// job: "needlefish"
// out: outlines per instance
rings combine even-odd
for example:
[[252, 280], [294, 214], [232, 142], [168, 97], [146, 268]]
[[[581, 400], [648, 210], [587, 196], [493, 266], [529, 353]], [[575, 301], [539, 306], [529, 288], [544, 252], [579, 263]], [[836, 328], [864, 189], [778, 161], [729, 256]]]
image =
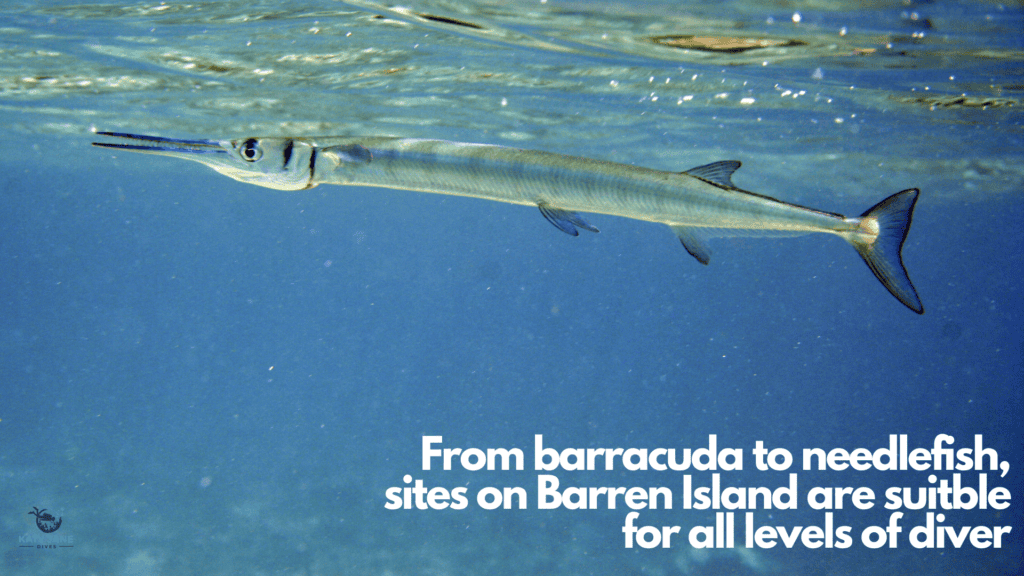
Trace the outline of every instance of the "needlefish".
[[708, 237], [736, 235], [763, 236], [829, 232], [850, 243], [884, 287], [908, 308], [920, 314], [925, 310], [905, 269], [901, 254], [920, 190], [914, 187], [893, 194], [855, 218], [796, 205], [737, 187], [731, 179], [742, 163], [734, 160], [719, 161], [675, 173], [594, 159], [493, 145], [394, 137], [253, 137], [231, 140], [181, 139], [114, 132], [96, 132], [115, 141], [92, 143], [99, 147], [169, 156], [199, 162], [234, 180], [279, 190], [302, 190], [325, 184], [377, 187], [463, 196], [537, 207], [550, 224], [575, 237], [579, 229], [598, 232], [580, 213], [598, 213], [666, 224], [690, 254], [703, 264], [709, 263]]

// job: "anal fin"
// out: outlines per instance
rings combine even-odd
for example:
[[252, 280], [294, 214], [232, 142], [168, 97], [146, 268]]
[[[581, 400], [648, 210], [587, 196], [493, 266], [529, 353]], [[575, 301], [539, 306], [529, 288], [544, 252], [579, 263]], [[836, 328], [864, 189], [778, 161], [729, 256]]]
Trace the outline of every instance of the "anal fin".
[[579, 233], [577, 227], [596, 233], [600, 231], [584, 220], [578, 213], [552, 207], [544, 203], [539, 203], [538, 206], [543, 216], [557, 228], [566, 233], [573, 236], [578, 236]]
[[691, 227], [684, 226], [670, 225], [670, 227], [675, 233], [686, 250], [702, 264], [707, 265], [710, 259], [710, 250], [707, 246], [705, 240]]

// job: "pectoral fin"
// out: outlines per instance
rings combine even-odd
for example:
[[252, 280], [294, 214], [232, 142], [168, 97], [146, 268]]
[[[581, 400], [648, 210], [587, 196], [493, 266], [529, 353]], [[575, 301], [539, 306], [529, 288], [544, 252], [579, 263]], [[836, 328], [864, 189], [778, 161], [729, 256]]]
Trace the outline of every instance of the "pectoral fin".
[[578, 236], [577, 226], [586, 230], [593, 232], [599, 232], [599, 230], [584, 220], [578, 213], [564, 210], [552, 207], [544, 203], [539, 203], [538, 207], [545, 218], [561, 231], [573, 236]]
[[707, 265], [710, 259], [710, 250], [707, 246], [705, 241], [692, 227], [670, 225], [670, 227], [675, 233], [686, 250], [702, 264]]
[[321, 153], [332, 155], [341, 163], [349, 163], [360, 164], [372, 162], [372, 154], [370, 150], [358, 144], [350, 145], [332, 146], [321, 149]]

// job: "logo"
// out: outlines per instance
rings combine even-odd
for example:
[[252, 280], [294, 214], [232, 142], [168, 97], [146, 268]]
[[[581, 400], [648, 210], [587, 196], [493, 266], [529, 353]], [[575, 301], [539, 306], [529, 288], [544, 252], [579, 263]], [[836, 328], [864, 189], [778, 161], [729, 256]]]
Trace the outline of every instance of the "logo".
[[74, 547], [74, 536], [66, 532], [55, 534], [61, 527], [63, 520], [63, 514], [56, 516], [43, 508], [34, 507], [27, 514], [35, 517], [34, 522], [37, 532], [30, 529], [18, 537], [19, 548], [53, 549]]
[[37, 507], [33, 507], [33, 511], [29, 511], [28, 514], [36, 516], [35, 524], [40, 531], [49, 534], [55, 532], [60, 528], [62, 521], [62, 517], [55, 519], [52, 514], [46, 513], [46, 509], [39, 510]]

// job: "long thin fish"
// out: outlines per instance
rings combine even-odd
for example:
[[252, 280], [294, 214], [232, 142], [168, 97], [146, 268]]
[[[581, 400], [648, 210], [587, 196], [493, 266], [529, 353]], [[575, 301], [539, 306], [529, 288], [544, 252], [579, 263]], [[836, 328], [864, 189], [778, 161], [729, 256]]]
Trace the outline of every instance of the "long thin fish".
[[302, 190], [322, 184], [369, 186], [465, 196], [538, 207], [545, 218], [560, 230], [575, 236], [580, 228], [598, 232], [579, 212], [601, 213], [666, 224], [671, 228], [688, 252], [705, 265], [710, 257], [705, 237], [738, 234], [760, 236], [828, 232], [849, 241], [888, 291], [914, 312], [923, 313], [923, 307], [903, 265], [901, 252], [920, 190], [914, 188], [895, 193], [855, 218], [799, 206], [737, 188], [731, 178], [740, 165], [739, 161], [721, 161], [676, 173], [572, 156], [498, 146], [420, 139], [371, 137], [248, 138], [235, 140], [188, 140], [101, 131], [97, 135], [116, 138], [119, 142], [94, 142], [94, 146], [170, 156], [197, 161], [235, 180], [280, 190]]

